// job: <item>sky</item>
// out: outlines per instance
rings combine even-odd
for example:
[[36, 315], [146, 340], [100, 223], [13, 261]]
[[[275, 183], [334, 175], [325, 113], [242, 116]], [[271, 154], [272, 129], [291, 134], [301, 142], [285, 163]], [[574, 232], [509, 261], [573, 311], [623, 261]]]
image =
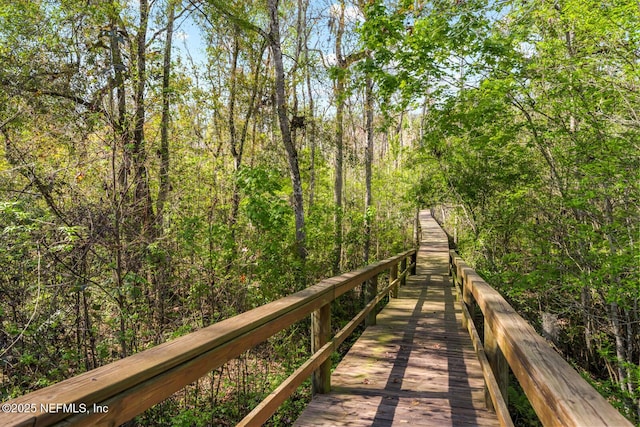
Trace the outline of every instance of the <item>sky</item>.
[[[322, 50], [324, 58], [329, 65], [335, 65], [335, 56], [333, 52], [333, 41], [329, 33], [328, 21], [330, 16], [336, 16], [339, 7], [337, 3], [331, 3], [331, 0], [311, 0], [310, 7], [308, 13], [311, 23], [320, 19], [322, 21], [315, 27], [310, 40], [311, 47]], [[196, 23], [194, 14], [199, 12], [192, 12], [191, 14], [181, 17], [177, 22], [177, 27], [175, 33], [174, 44], [177, 50], [183, 54], [188, 54], [193, 58], [196, 63], [204, 64], [206, 61], [205, 42], [201, 35], [202, 31]], [[345, 18], [348, 26], [352, 26], [357, 22], [363, 19], [362, 15], [356, 7], [352, 6], [347, 6], [345, 10]], [[330, 40], [330, 45], [326, 42]]]
[[191, 56], [197, 64], [205, 65], [206, 61], [205, 43], [202, 37], [202, 31], [195, 22], [193, 14], [198, 12], [193, 12], [185, 17], [181, 17], [177, 22], [177, 27], [174, 33], [174, 47], [182, 54]]
[[[325, 68], [336, 64], [334, 50], [334, 37], [330, 34], [329, 21], [330, 16], [338, 12], [337, 5], [330, 3], [334, 0], [312, 0], [308, 12], [308, 25], [314, 26], [309, 42], [310, 48], [321, 52]], [[195, 65], [204, 68], [207, 62], [206, 44], [202, 34], [202, 30], [196, 21], [198, 10], [177, 19], [173, 42], [174, 50], [174, 57], [179, 55], [183, 58], [188, 60], [187, 65], [192, 60]], [[331, 99], [332, 91], [330, 83], [315, 81], [314, 86], [316, 106], [322, 111], [330, 111], [332, 107]], [[353, 27], [358, 20], [363, 19], [355, 7], [347, 7], [345, 14], [347, 25]], [[349, 42], [345, 40], [345, 54], [349, 54]], [[283, 32], [281, 36], [285, 37], [286, 24], [281, 23]]]

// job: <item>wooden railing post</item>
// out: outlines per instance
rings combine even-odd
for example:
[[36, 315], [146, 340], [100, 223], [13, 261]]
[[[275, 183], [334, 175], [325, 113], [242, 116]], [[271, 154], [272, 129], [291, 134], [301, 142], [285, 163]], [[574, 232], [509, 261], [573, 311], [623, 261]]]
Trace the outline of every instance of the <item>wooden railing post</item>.
[[471, 289], [469, 284], [465, 282], [464, 276], [462, 273], [462, 269], [458, 267], [456, 277], [458, 278], [462, 292], [462, 298], [463, 302], [466, 306], [469, 313], [470, 318], [468, 320], [463, 318], [463, 325], [466, 329], [467, 325], [467, 321], [473, 322], [475, 317], [475, 306]]
[[[403, 258], [400, 264], [400, 270], [401, 274], [404, 273], [407, 267], [407, 257]], [[400, 286], [403, 287], [406, 285], [406, 278], [407, 274], [406, 273], [402, 275], [402, 280], [401, 278]]]
[[[367, 281], [367, 286], [366, 299], [368, 303], [375, 298], [377, 294], [377, 284], [378, 276], [376, 275]], [[365, 320], [365, 327], [372, 326], [376, 324], [376, 309], [375, 306], [367, 316]]]
[[416, 275], [417, 263], [417, 251], [411, 255], [411, 262], [412, 266], [410, 272], [411, 275]]
[[[454, 262], [453, 254], [450, 254], [449, 259], [449, 275], [453, 288], [454, 286], [456, 302], [462, 303], [462, 299], [463, 287], [460, 279], [456, 273]], [[462, 325], [466, 328], [467, 324], [465, 320], [465, 316], [463, 314]]]
[[[390, 272], [389, 282], [390, 284], [396, 280], [398, 276], [398, 268], [397, 264], [395, 264], [391, 267]], [[398, 283], [391, 288], [390, 295], [391, 298], [397, 298], [398, 296]]]
[[414, 222], [414, 243], [417, 248], [420, 245], [421, 235], [420, 219], [419, 218], [420, 209], [418, 208], [417, 207]]
[[[330, 304], [326, 304], [319, 309], [314, 311], [311, 316], [312, 347], [310, 352], [314, 353], [327, 343], [331, 337], [331, 308]], [[331, 360], [330, 358], [321, 364], [319, 368], [313, 372], [312, 381], [312, 394], [322, 394], [329, 393], [331, 389]]]
[[[484, 347], [486, 356], [506, 405], [508, 405], [508, 396], [507, 392], [509, 379], [509, 366], [502, 352], [494, 335], [491, 330], [491, 326], [485, 318], [484, 325]], [[488, 409], [494, 410], [494, 406], [487, 387], [485, 385], [485, 404]]]

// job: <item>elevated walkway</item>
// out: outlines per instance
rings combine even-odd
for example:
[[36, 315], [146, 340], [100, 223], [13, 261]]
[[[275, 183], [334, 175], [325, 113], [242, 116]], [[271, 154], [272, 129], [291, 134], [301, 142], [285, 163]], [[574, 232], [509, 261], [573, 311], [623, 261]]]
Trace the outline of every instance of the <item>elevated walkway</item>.
[[[426, 210], [420, 214], [421, 244], [419, 251], [411, 249], [358, 270], [323, 280], [298, 292], [152, 348], [3, 403], [0, 413], [0, 426], [110, 426], [121, 425], [278, 332], [311, 315], [314, 353], [238, 423], [238, 427], [262, 425], [310, 375], [318, 393], [296, 422], [295, 426], [492, 426], [496, 425], [513, 426], [505, 400], [511, 370], [544, 426], [632, 426], [629, 422], [567, 363], [504, 299], [453, 251], [448, 252], [447, 237]], [[369, 303], [335, 335], [331, 327], [331, 304], [342, 295], [366, 282]], [[363, 320], [370, 325], [331, 375], [331, 355]], [[374, 318], [372, 309], [406, 279], [397, 296]], [[483, 341], [478, 335], [470, 311], [483, 316]], [[454, 288], [462, 294], [463, 304], [454, 303]], [[497, 415], [485, 409], [485, 401], [493, 402]], [[390, 277], [387, 284], [377, 278], [386, 271]], [[455, 287], [451, 285], [448, 275], [449, 261]]]
[[367, 328], [332, 374], [332, 389], [330, 393], [316, 396], [294, 425], [300, 427], [333, 426], [459, 426], [470, 425], [493, 426], [499, 425], [496, 415], [485, 408], [483, 374], [468, 333], [461, 325], [462, 315], [448, 277], [449, 248], [446, 235], [426, 210], [419, 214], [422, 232], [417, 261], [417, 275], [408, 277], [406, 286], [401, 288], [397, 299], [392, 299], [377, 316], [377, 324]]

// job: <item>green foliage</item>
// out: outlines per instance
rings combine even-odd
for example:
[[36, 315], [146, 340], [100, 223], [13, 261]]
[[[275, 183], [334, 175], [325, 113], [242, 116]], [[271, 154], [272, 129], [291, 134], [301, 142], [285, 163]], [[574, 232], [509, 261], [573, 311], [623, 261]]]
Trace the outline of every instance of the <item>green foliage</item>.
[[188, 409], [186, 410], [180, 411], [177, 415], [171, 418], [171, 426], [176, 427], [195, 427], [204, 426], [208, 425], [210, 419], [210, 415], [206, 412], [195, 409]]
[[509, 409], [514, 425], [521, 426], [528, 426], [532, 427], [537, 426], [542, 426], [542, 425], [531, 405], [528, 399], [519, 385], [516, 380], [511, 382], [511, 384], [515, 384], [509, 386], [507, 395], [509, 404]]
[[265, 426], [271, 426], [275, 427], [287, 425], [292, 425], [306, 407], [311, 399], [310, 386], [310, 381], [307, 379], [295, 393], [280, 406], [276, 412], [265, 424]]
[[[327, 276], [332, 268], [335, 205], [333, 198], [334, 125], [331, 106], [320, 114], [319, 104], [345, 101], [345, 176], [341, 268], [348, 271], [364, 264], [364, 224], [372, 226], [370, 262], [412, 247], [411, 224], [417, 206], [447, 205], [444, 221], [464, 254], [536, 325], [540, 310], [557, 313], [566, 325], [564, 353], [592, 370], [594, 380], [623, 409], [638, 399], [638, 345], [626, 337], [638, 336], [639, 252], [638, 66], [640, 15], [636, 2], [618, 1], [602, 4], [568, 0], [558, 4], [539, 2], [432, 1], [367, 2], [349, 48], [371, 54], [353, 67], [324, 70], [315, 51], [302, 55], [288, 37], [283, 45], [291, 79], [288, 110], [307, 119], [296, 140], [306, 200], [307, 261], [301, 262], [296, 253], [291, 189], [272, 103], [273, 79], [265, 46], [266, 11], [261, 5], [209, 1], [202, 5], [207, 62], [174, 47], [170, 76], [170, 184], [162, 218], [155, 218], [160, 182], [159, 138], [162, 106], [164, 2], [151, 2], [151, 28], [144, 56], [147, 80], [136, 77], [138, 14], [135, 2], [7, 1], [0, 3], [0, 193], [0, 324], [3, 397], [20, 394], [95, 367], [297, 291]], [[307, 356], [307, 324], [280, 335], [250, 361], [241, 359], [143, 415], [139, 422], [151, 425], [221, 425], [236, 422]], [[372, 206], [364, 208], [362, 83], [369, 77], [375, 79], [376, 113]], [[271, 425], [289, 424], [310, 394], [305, 386], [270, 420]], [[317, 99], [313, 112], [308, 97], [338, 78], [347, 86], [340, 100]], [[333, 309], [338, 325], [359, 305], [356, 292]], [[134, 116], [144, 107], [144, 145], [136, 145]], [[615, 315], [621, 320], [624, 351], [617, 348], [612, 325]], [[520, 396], [512, 397], [527, 423], [530, 413]], [[239, 48], [235, 78], [230, 77], [232, 50]], [[281, 16], [292, 16], [294, 3], [281, 3]], [[139, 106], [132, 96], [141, 85], [146, 98]], [[311, 86], [301, 92], [307, 75]], [[243, 139], [242, 163], [237, 152]]]
[[[636, 308], [638, 303], [639, 205], [637, 92], [631, 89], [639, 79], [634, 52], [638, 49], [640, 10], [630, 1], [601, 4], [570, 0], [559, 4], [520, 2], [506, 4], [475, 2], [435, 2], [417, 11], [401, 2], [392, 6], [374, 2], [366, 12], [370, 21], [360, 27], [364, 42], [374, 51], [375, 65], [370, 72], [376, 75], [386, 100], [397, 95], [405, 106], [417, 101], [424, 105], [423, 136], [412, 166], [421, 175], [413, 190], [414, 198], [427, 206], [436, 203], [448, 206], [445, 220], [461, 251], [536, 325], [541, 311], [559, 314], [569, 344], [562, 348], [568, 357], [591, 369], [602, 382], [607, 380], [603, 365], [616, 372], [610, 381], [631, 394], [618, 399], [632, 421], [639, 417], [630, 410], [639, 400], [635, 375], [640, 348], [632, 337], [638, 335]], [[595, 355], [593, 347], [608, 349], [606, 354]], [[619, 321], [628, 322], [618, 328], [612, 326]], [[628, 377], [633, 386], [625, 386]]]
[[283, 184], [281, 176], [271, 169], [264, 167], [258, 167], [254, 168], [244, 167], [238, 172], [237, 181], [239, 187], [245, 196], [242, 206], [246, 215], [251, 222], [262, 231], [271, 231], [282, 230], [292, 218], [291, 210], [288, 206], [283, 193]]

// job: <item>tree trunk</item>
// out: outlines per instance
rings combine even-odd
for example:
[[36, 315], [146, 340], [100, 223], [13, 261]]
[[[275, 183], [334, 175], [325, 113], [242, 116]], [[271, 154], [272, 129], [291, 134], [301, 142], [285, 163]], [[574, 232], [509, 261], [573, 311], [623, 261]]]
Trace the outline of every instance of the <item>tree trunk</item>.
[[[110, 50], [114, 75], [113, 88], [114, 86], [117, 108], [114, 104], [111, 97], [111, 111], [115, 110], [114, 135], [111, 157], [112, 188], [111, 201], [114, 212], [113, 219], [113, 256], [115, 263], [113, 274], [114, 286], [119, 312], [120, 329], [118, 336], [120, 347], [120, 354], [123, 359], [128, 355], [127, 344], [125, 338], [125, 302], [122, 294], [117, 291], [123, 288], [124, 271], [123, 254], [124, 250], [122, 226], [123, 208], [128, 186], [128, 175], [130, 171], [130, 157], [126, 146], [128, 139], [128, 131], [126, 121], [126, 93], [124, 81], [124, 67], [120, 45], [117, 20], [111, 17]], [[117, 160], [118, 147], [122, 145], [123, 156], [122, 162], [118, 167]]]
[[278, 7], [278, 0], [268, 0], [268, 4], [270, 19], [270, 29], [269, 38], [270, 46], [273, 56], [276, 76], [275, 87], [277, 112], [282, 139], [287, 155], [293, 191], [293, 205], [295, 218], [297, 254], [301, 260], [305, 260], [307, 255], [305, 239], [304, 212], [302, 185], [298, 161], [298, 154], [293, 142], [286, 108], [285, 85], [285, 78], [280, 38]]
[[371, 238], [371, 207], [373, 202], [371, 185], [372, 179], [372, 168], [374, 141], [373, 112], [373, 82], [371, 78], [367, 76], [366, 80], [365, 99], [366, 125], [367, 141], [365, 160], [365, 185], [366, 189], [365, 198], [365, 217], [364, 232], [365, 236], [364, 247], [364, 264], [366, 265], [369, 261]]
[[[316, 126], [314, 118], [314, 100], [311, 82], [311, 74], [308, 66], [306, 72], [306, 79], [309, 102], [308, 120], [307, 121], [309, 129], [307, 133], [310, 145], [310, 163], [308, 208], [309, 214], [314, 204], [315, 182], [315, 166], [316, 144]], [[306, 63], [309, 64], [307, 37], [305, 34], [305, 55]]]
[[[304, 37], [304, 31], [306, 19], [306, 3], [302, 0], [297, 0], [296, 36], [295, 53], [293, 58], [293, 65], [290, 73], [291, 79], [293, 102], [291, 110], [292, 117], [295, 119], [298, 115], [299, 108], [298, 97], [298, 70], [303, 47]], [[297, 139], [297, 129], [302, 127], [298, 124], [291, 126], [292, 138], [295, 145]]]
[[609, 306], [609, 315], [615, 339], [617, 376], [618, 384], [623, 392], [625, 389], [626, 373], [623, 367], [626, 358], [624, 354], [625, 350], [624, 341], [620, 323], [617, 303], [613, 302]]
[[[242, 146], [238, 147], [235, 124], [236, 110], [235, 112], [237, 72], [239, 51], [239, 39], [240, 35], [238, 26], [234, 26], [233, 37], [233, 46], [231, 62], [231, 68], [229, 80], [229, 109], [228, 120], [229, 132], [230, 150], [234, 160], [234, 171], [237, 175], [240, 169], [242, 158]], [[236, 179], [233, 184], [232, 205], [230, 224], [232, 240], [235, 246], [235, 227], [237, 219], [240, 201], [240, 194]], [[230, 267], [230, 262], [227, 267], [227, 272]]]
[[[175, 0], [170, 0], [167, 5], [167, 18], [165, 44], [163, 63], [162, 99], [161, 130], [161, 136], [159, 153], [160, 157], [159, 184], [158, 194], [156, 202], [156, 212], [155, 237], [160, 238], [164, 233], [164, 208], [170, 189], [170, 162], [169, 139], [171, 92], [170, 84], [172, 43], [175, 13]], [[166, 321], [166, 311], [165, 302], [167, 298], [170, 264], [170, 254], [166, 251], [155, 259], [152, 273], [153, 277], [155, 294], [156, 325], [157, 325], [155, 341], [157, 345], [163, 340], [162, 335], [164, 325]]]
[[336, 110], [336, 136], [335, 140], [336, 150], [335, 154], [334, 185], [334, 242], [332, 271], [333, 275], [339, 274], [340, 270], [342, 247], [342, 229], [343, 207], [342, 199], [343, 185], [343, 142], [344, 130], [343, 125], [345, 100], [344, 85], [346, 69], [346, 64], [342, 54], [342, 40], [344, 32], [344, 1], [340, 1], [340, 8], [335, 46], [335, 55], [340, 69], [336, 78], [335, 88]]
[[303, 55], [304, 57], [306, 85], [308, 100], [308, 107], [307, 116], [305, 121], [306, 125], [306, 135], [310, 148], [309, 182], [308, 191], [308, 213], [309, 215], [314, 204], [315, 188], [315, 173], [316, 137], [316, 126], [314, 118], [314, 99], [311, 81], [311, 70], [309, 52], [309, 33], [307, 29], [306, 12], [308, 8], [308, 0], [304, 2], [299, 0], [299, 8], [302, 3], [305, 11], [300, 30], [303, 36], [302, 43]]
[[135, 105], [133, 152], [133, 162], [135, 177], [134, 209], [140, 220], [141, 234], [149, 239], [152, 234], [151, 226], [154, 222], [152, 204], [146, 165], [146, 153], [144, 127], [145, 118], [145, 99], [144, 95], [146, 86], [146, 36], [148, 24], [149, 5], [147, 0], [140, 0], [139, 4], [140, 22], [136, 40], [136, 58], [137, 64], [135, 94], [134, 93]]
[[175, 8], [174, 0], [170, 0], [167, 9], [167, 22], [165, 44], [165, 48], [163, 64], [162, 101], [161, 131], [160, 154], [160, 168], [159, 187], [156, 205], [156, 212], [158, 224], [158, 228], [161, 230], [163, 226], [163, 218], [164, 208], [170, 189], [170, 163], [169, 140], [170, 113], [171, 91], [170, 84], [172, 43], [174, 22]]

